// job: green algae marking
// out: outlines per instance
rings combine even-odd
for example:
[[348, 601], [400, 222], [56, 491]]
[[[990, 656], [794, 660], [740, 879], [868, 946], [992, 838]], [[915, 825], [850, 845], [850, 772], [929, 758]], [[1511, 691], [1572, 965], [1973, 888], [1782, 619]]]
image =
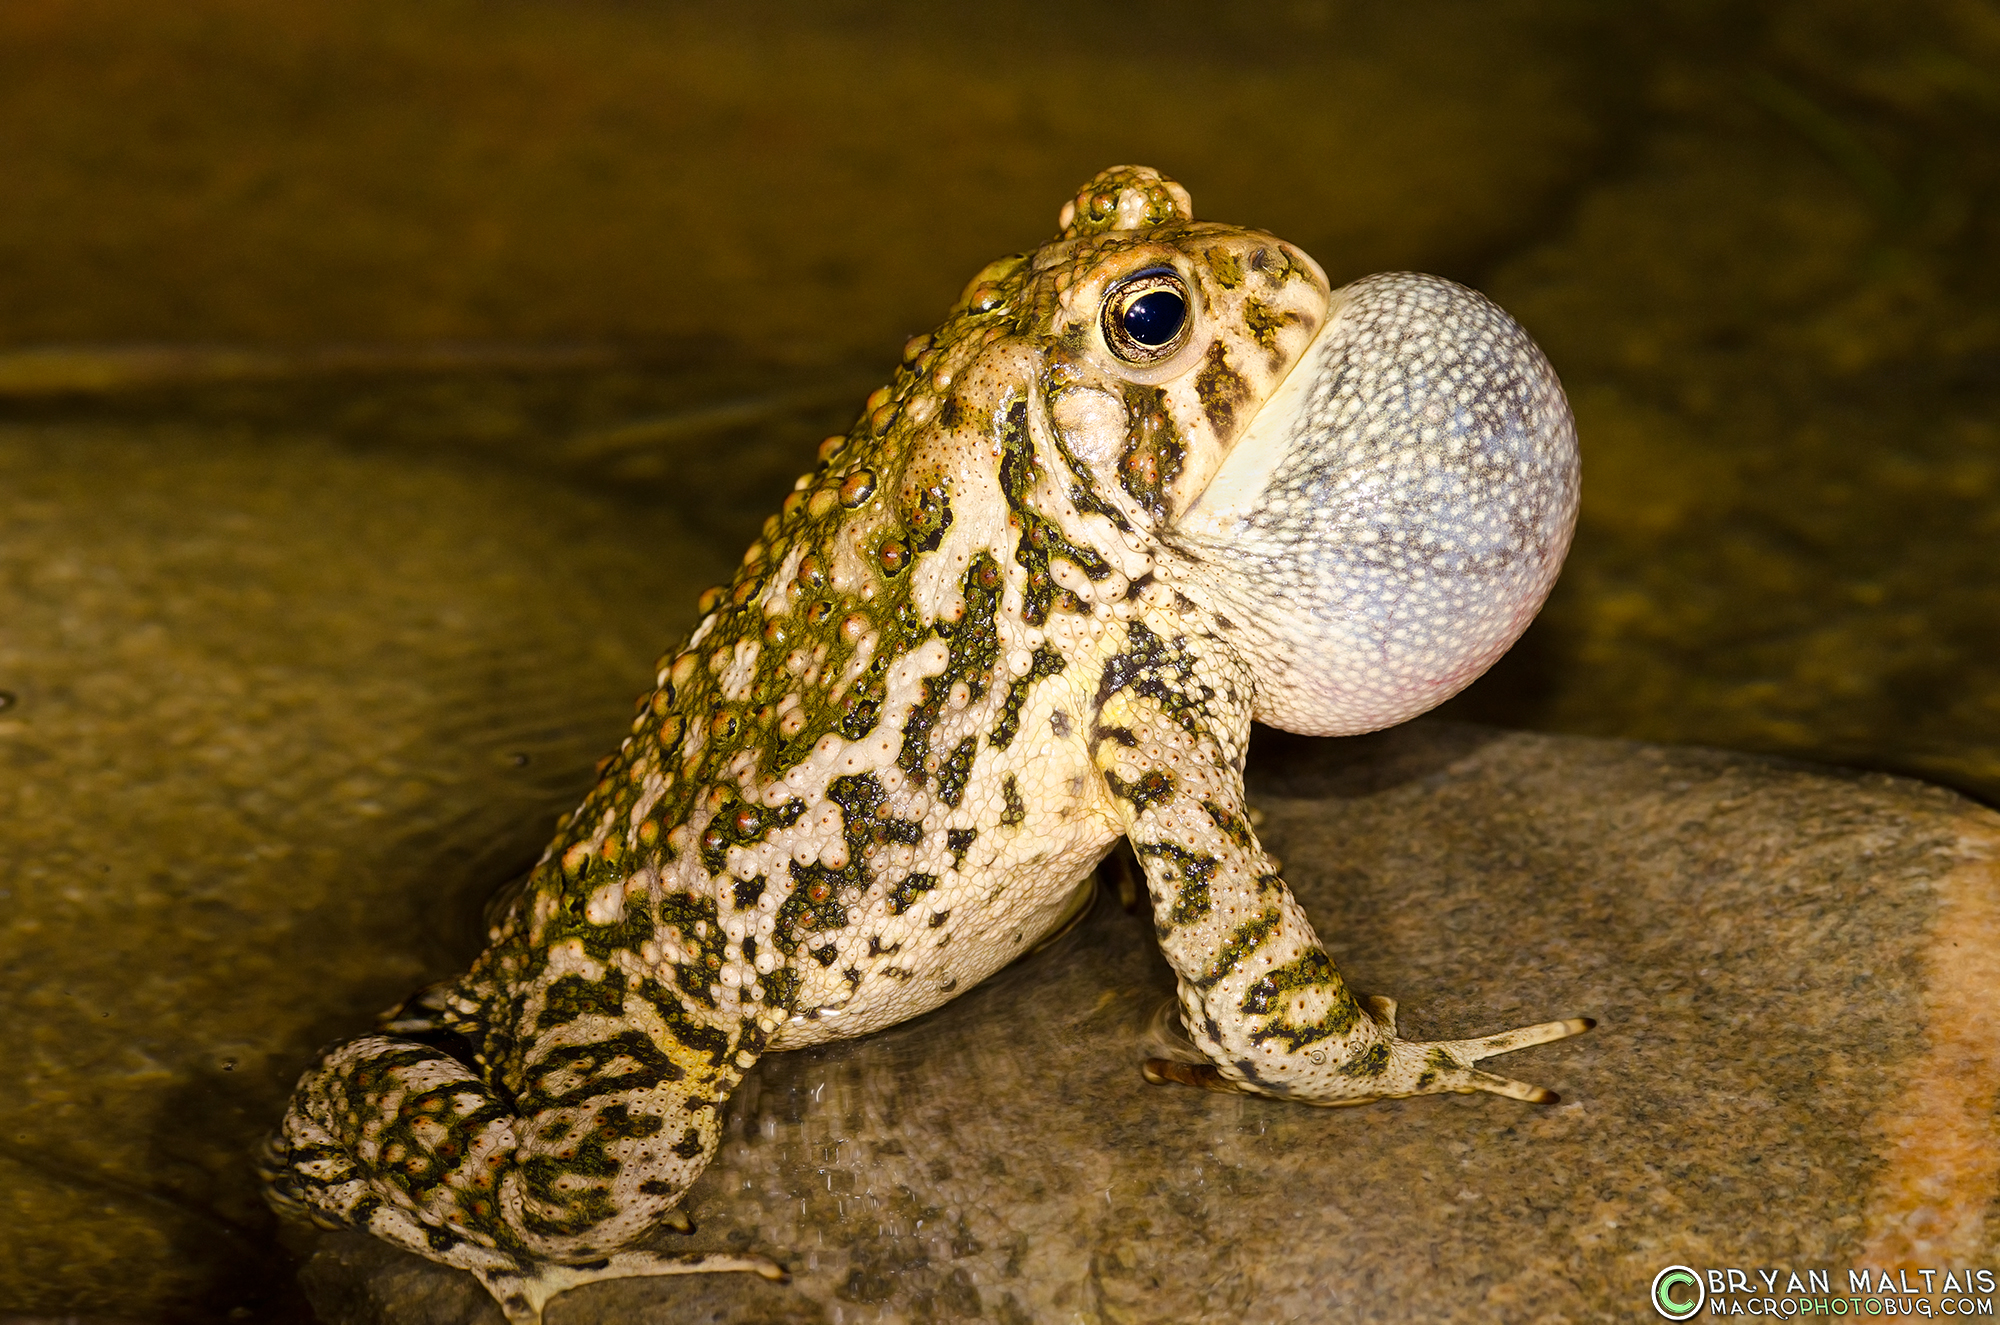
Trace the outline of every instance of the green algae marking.
[[[753, 716], [765, 729], [757, 739], [760, 774], [773, 781], [805, 760], [825, 734], [836, 731], [849, 741], [863, 738], [878, 726], [886, 693], [885, 672], [933, 633], [934, 627], [918, 620], [907, 596], [894, 592], [869, 599], [856, 592], [835, 595], [827, 587], [826, 567], [834, 538], [851, 512], [834, 510], [802, 529], [799, 542], [812, 548], [801, 560], [796, 588], [801, 596], [786, 614], [768, 621], [746, 619], [741, 632], [761, 632], [768, 643], [759, 656], [752, 690]], [[868, 622], [875, 635], [872, 661], [847, 692], [834, 699], [831, 678], [842, 675], [860, 644], [845, 637], [841, 624], [855, 615]], [[877, 572], [887, 579], [903, 573], [913, 556], [898, 529], [884, 530], [875, 551], [890, 558], [877, 564]], [[803, 725], [786, 737], [776, 731], [778, 700], [793, 689], [800, 692]], [[825, 649], [815, 682], [803, 685], [785, 668], [785, 660], [795, 649], [808, 654]], [[942, 492], [919, 503], [919, 515], [939, 535], [950, 521], [949, 505]], [[837, 455], [822, 463], [866, 461], [885, 471], [890, 467], [881, 457]], [[700, 702], [714, 708], [716, 696], [704, 694]], [[719, 630], [714, 638], [735, 638]], [[709, 711], [690, 705], [690, 713]]]
[[1243, 283], [1245, 274], [1241, 257], [1233, 250], [1221, 249], [1209, 255], [1208, 266], [1211, 275], [1223, 289], [1235, 289]]
[[1212, 428], [1218, 438], [1227, 439], [1234, 435], [1238, 412], [1250, 397], [1250, 388], [1241, 375], [1228, 363], [1227, 352], [1224, 342], [1219, 339], [1212, 343], [1195, 378], [1196, 393]]
[[977, 749], [977, 736], [967, 736], [960, 741], [942, 763], [938, 771], [936, 786], [938, 796], [948, 806], [956, 810], [962, 802]]
[[[1327, 1010], [1317, 1021], [1303, 1025], [1288, 1022], [1277, 1016], [1249, 1037], [1254, 1044], [1277, 1040], [1294, 1052], [1305, 1045], [1346, 1033], [1359, 1023], [1362, 1014], [1350, 991], [1331, 974], [1320, 986], [1331, 985], [1332, 1000]], [[1352, 1073], [1351, 1065], [1342, 1069]], [[1296, 987], [1309, 987], [1303, 982]]]
[[[506, 1117], [508, 1112], [477, 1080], [462, 1080], [404, 1097], [395, 1116], [387, 1120], [378, 1138], [382, 1158], [375, 1171], [420, 1201], [459, 1172], [469, 1152], [469, 1142], [494, 1121]], [[427, 1049], [402, 1061], [405, 1068], [436, 1061], [444, 1056]], [[459, 1113], [458, 1098], [467, 1095], [477, 1096], [482, 1102], [467, 1112]], [[302, 1147], [290, 1157], [295, 1170], [312, 1158]], [[377, 1098], [366, 1097], [359, 1112], [379, 1107]], [[431, 1142], [439, 1125], [446, 1129], [442, 1140]], [[342, 1138], [350, 1146], [360, 1138]]]
[[625, 898], [618, 917], [603, 923], [591, 921], [587, 913], [589, 898], [600, 891], [622, 885], [630, 874], [622, 864], [593, 854], [576, 877], [564, 880], [559, 868], [541, 870], [528, 882], [531, 890], [539, 885], [555, 898], [539, 943], [530, 945], [536, 973], [545, 962], [548, 949], [572, 941], [594, 960], [607, 961], [616, 951], [633, 950], [652, 936], [654, 918], [648, 898]]
[[1323, 949], [1314, 946], [1293, 962], [1272, 969], [1248, 987], [1240, 1008], [1247, 1013], [1262, 1014], [1274, 1011], [1287, 993], [1301, 989], [1325, 987], [1331, 984], [1335, 968]]
[[[1215, 825], [1233, 845], [1246, 852], [1255, 850], [1256, 843], [1247, 821], [1234, 811], [1212, 800], [1205, 800], [1201, 806]], [[1266, 878], [1276, 878], [1267, 874]]]
[[[525, 1087], [515, 1100], [521, 1117], [532, 1117], [547, 1110], [583, 1106], [613, 1093], [642, 1092], [683, 1079], [687, 1074], [640, 1029], [628, 1029], [585, 1044], [558, 1046], [545, 1051], [528, 1070]], [[571, 1082], [565, 1089], [549, 1089], [555, 1079]], [[616, 1071], [604, 1070], [616, 1064]]]
[[728, 1044], [726, 1035], [692, 1016], [685, 1005], [659, 981], [647, 976], [640, 980], [634, 991], [652, 1006], [673, 1039], [685, 1048], [697, 1054], [706, 1055], [710, 1066], [719, 1066]]
[[715, 899], [686, 893], [668, 893], [660, 899], [659, 923], [661, 928], [673, 927], [679, 931], [679, 941], [684, 953], [692, 951], [686, 960], [675, 964], [676, 982], [686, 996], [711, 1007], [716, 1006], [711, 986], [725, 955], [726, 940], [719, 923]]
[[836, 870], [818, 862], [807, 864], [791, 863], [793, 887], [776, 913], [773, 940], [786, 955], [794, 954], [809, 934], [846, 928], [850, 917], [842, 899], [867, 886], [866, 851], [871, 844], [917, 845], [922, 839], [922, 822], [891, 817], [881, 813], [889, 797], [878, 778], [867, 773], [839, 776], [828, 785], [827, 797], [842, 808], [846, 864]]
[[893, 652], [879, 647], [868, 667], [856, 681], [837, 709], [839, 715], [833, 729], [848, 740], [860, 740], [872, 732], [880, 721], [882, 708], [886, 698], [886, 672], [894, 656]]
[[871, 842], [916, 845], [922, 841], [921, 821], [888, 817], [881, 812], [889, 796], [878, 778], [870, 774], [851, 774], [835, 778], [828, 786], [827, 798], [839, 805], [843, 813], [843, 831], [850, 858], [849, 869], [859, 870], [864, 848]]
[[1391, 1062], [1391, 1053], [1388, 1043], [1378, 1041], [1342, 1065], [1340, 1070], [1343, 1075], [1366, 1078], [1379, 1077], [1387, 1071]]
[[1278, 312], [1257, 300], [1245, 300], [1242, 310], [1243, 324], [1260, 346], [1275, 356], [1279, 353], [1278, 335], [1286, 327], [1300, 321], [1299, 313], [1289, 310]]
[[781, 967], [760, 978], [765, 990], [763, 1002], [772, 1008], [789, 1009], [794, 1005], [802, 978], [796, 971], [788, 967]]
[[1175, 788], [1174, 779], [1164, 771], [1155, 769], [1148, 771], [1132, 782], [1127, 782], [1107, 770], [1105, 774], [1106, 782], [1113, 793], [1130, 803], [1137, 814], [1172, 798]]
[[1465, 1066], [1458, 1062], [1441, 1046], [1433, 1046], [1426, 1057], [1426, 1069], [1419, 1075], [1416, 1084], [1419, 1091], [1428, 1088], [1441, 1076], [1462, 1072]]
[[[624, 1103], [611, 1103], [599, 1109], [584, 1132], [555, 1155], [532, 1155], [518, 1162], [525, 1197], [521, 1221], [526, 1230], [544, 1236], [576, 1237], [620, 1213], [611, 1198], [610, 1181], [623, 1166], [607, 1152], [615, 1142], [652, 1136], [663, 1129], [662, 1119], [648, 1114], [634, 1114]], [[555, 1217], [543, 1212], [551, 1208], [565, 1212]]]
[[776, 911], [772, 941], [787, 955], [794, 954], [807, 935], [817, 932], [844, 929], [848, 922], [848, 913], [837, 897], [837, 888], [850, 877], [848, 868], [836, 872], [820, 864], [802, 865], [794, 862], [791, 868], [794, 882], [793, 890]]
[[954, 520], [946, 480], [940, 479], [920, 488], [914, 508], [905, 517], [911, 543], [919, 552], [933, 552], [940, 546], [943, 535]]
[[771, 832], [792, 827], [804, 813], [805, 801], [795, 798], [775, 807], [765, 807], [748, 803], [732, 793], [720, 804], [699, 838], [700, 856], [704, 868], [713, 876], [725, 874], [728, 847], [754, 844], [763, 841]]

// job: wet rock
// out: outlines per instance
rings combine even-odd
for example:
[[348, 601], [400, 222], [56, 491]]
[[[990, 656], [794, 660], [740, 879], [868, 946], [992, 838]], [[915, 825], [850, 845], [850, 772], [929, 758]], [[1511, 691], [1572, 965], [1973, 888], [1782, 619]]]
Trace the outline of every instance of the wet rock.
[[[2000, 97], [1967, 95], [1939, 71], [1977, 63], [1982, 87], [2000, 86], [2000, 30], [1986, 13], [1950, 3], [1895, 6], [1787, 0], [1666, 32], [1641, 94], [1648, 108], [1618, 167], [1581, 192], [1571, 223], [1511, 254], [1476, 282], [1534, 333], [1560, 372], [1576, 412], [1585, 472], [1578, 538], [1552, 601], [1515, 652], [1455, 705], [1454, 717], [1516, 727], [1725, 747], [1900, 771], [2000, 801], [2000, 585], [1990, 568], [2000, 495], [2000, 230], [1962, 225], [1970, 200], [2000, 188], [2000, 157], [1976, 146], [2000, 139]], [[1928, 177], [1918, 163], [1934, 151], [1951, 165]]]
[[220, 1319], [236, 1308], [281, 1317], [289, 1279], [249, 1162], [314, 1047], [360, 1024], [474, 943], [484, 894], [528, 863], [621, 729], [654, 650], [691, 615], [693, 596], [727, 565], [680, 534], [671, 516], [468, 463], [345, 451], [305, 435], [253, 438], [230, 429], [0, 428], [0, 766], [0, 1009], [7, 1089], [0, 1093], [0, 1306], [55, 1314]]
[[[553, 1300], [550, 1325], [603, 1321], [838, 1322], [909, 1320], [1579, 1320], [1637, 1316], [1655, 1272], [1670, 1264], [1795, 1267], [1989, 1264], [2000, 1245], [2000, 1059], [1986, 1027], [2000, 988], [2000, 816], [1918, 783], [1721, 754], [1423, 722], [1381, 736], [1334, 742], [1261, 734], [1251, 755], [1253, 797], [1273, 846], [1343, 969], [1362, 990], [1397, 997], [1406, 1035], [1453, 1038], [1561, 1014], [1599, 1018], [1591, 1035], [1501, 1059], [1501, 1070], [1559, 1090], [1562, 1102], [1539, 1109], [1492, 1096], [1429, 1098], [1340, 1111], [1144, 1084], [1136, 1064], [1159, 1047], [1172, 984], [1143, 920], [1103, 896], [1081, 927], [933, 1014], [860, 1041], [766, 1057], [731, 1104], [723, 1148], [688, 1200], [700, 1229], [659, 1245], [765, 1249], [794, 1270], [789, 1288], [735, 1275], [599, 1284]], [[326, 1324], [499, 1321], [471, 1280], [353, 1233], [326, 1236], [305, 1269], [306, 1288]]]

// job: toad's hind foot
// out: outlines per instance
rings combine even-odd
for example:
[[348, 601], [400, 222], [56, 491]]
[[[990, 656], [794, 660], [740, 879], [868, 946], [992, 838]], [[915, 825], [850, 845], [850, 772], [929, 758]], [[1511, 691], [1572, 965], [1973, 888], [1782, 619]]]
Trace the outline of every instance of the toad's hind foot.
[[1238, 1083], [1223, 1076], [1211, 1063], [1196, 1063], [1164, 1058], [1147, 1058], [1141, 1062], [1141, 1072], [1147, 1082], [1155, 1085], [1178, 1084], [1227, 1093], [1244, 1093]]
[[540, 1325], [543, 1309], [550, 1298], [574, 1288], [612, 1279], [737, 1271], [747, 1271], [779, 1284], [789, 1282], [789, 1274], [779, 1263], [763, 1256], [716, 1253], [657, 1253], [629, 1251], [581, 1264], [538, 1263], [530, 1272], [501, 1269], [475, 1270], [512, 1325]]

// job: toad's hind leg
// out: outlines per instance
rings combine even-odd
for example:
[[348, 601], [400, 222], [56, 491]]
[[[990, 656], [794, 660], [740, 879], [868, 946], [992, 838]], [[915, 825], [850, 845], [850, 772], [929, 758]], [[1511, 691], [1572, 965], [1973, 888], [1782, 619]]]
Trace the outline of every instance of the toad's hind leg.
[[741, 1075], [731, 1069], [701, 1082], [649, 1045], [622, 1036], [545, 1056], [521, 1101], [542, 1106], [523, 1118], [465, 1064], [421, 1041], [376, 1035], [337, 1045], [302, 1079], [281, 1129], [265, 1149], [267, 1192], [274, 1207], [329, 1227], [357, 1227], [430, 1259], [476, 1274], [512, 1322], [539, 1322], [545, 1301], [562, 1291], [601, 1279], [739, 1270], [783, 1280], [783, 1267], [764, 1257], [707, 1253], [661, 1254], [617, 1249], [666, 1215], [711, 1156], [717, 1142], [716, 1107]]

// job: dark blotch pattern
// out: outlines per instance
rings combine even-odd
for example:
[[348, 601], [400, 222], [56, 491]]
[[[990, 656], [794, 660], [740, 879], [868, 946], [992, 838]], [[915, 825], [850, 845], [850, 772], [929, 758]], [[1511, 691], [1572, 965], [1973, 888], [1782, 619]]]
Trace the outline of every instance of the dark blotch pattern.
[[1172, 843], [1134, 843], [1134, 853], [1143, 859], [1159, 859], [1169, 864], [1178, 877], [1178, 892], [1166, 918], [1170, 926], [1184, 925], [1207, 915], [1211, 910], [1210, 884], [1220, 863], [1214, 856], [1192, 851]]
[[1017, 400], [1008, 408], [1001, 430], [1000, 482], [1010, 507], [1022, 530], [1014, 558], [1026, 571], [1022, 618], [1028, 625], [1044, 625], [1052, 608], [1081, 613], [1082, 605], [1075, 595], [1059, 587], [1050, 570], [1050, 558], [1061, 557], [1073, 561], [1093, 582], [1105, 579], [1111, 574], [1111, 565], [1094, 550], [1073, 543], [1036, 508], [1031, 498], [1039, 473], [1028, 430], [1026, 401]]
[[988, 742], [996, 749], [1006, 749], [1019, 731], [1022, 709], [1033, 686], [1038, 682], [1065, 670], [1067, 662], [1053, 649], [1045, 645], [1032, 653], [1030, 671], [1025, 675], [1014, 679], [1010, 685], [1000, 716], [996, 721]]
[[1232, 438], [1240, 421], [1238, 415], [1251, 396], [1248, 385], [1229, 363], [1225, 344], [1219, 339], [1211, 345], [1195, 380], [1196, 392], [1211, 426], [1218, 438]]
[[1118, 481], [1128, 496], [1157, 523], [1171, 517], [1169, 490], [1186, 465], [1187, 443], [1173, 425], [1162, 388], [1127, 383], [1123, 389], [1128, 421], [1126, 446], [1119, 458]]
[[1208, 968], [1193, 982], [1196, 988], [1205, 990], [1211, 988], [1234, 972], [1243, 959], [1258, 948], [1279, 926], [1282, 914], [1273, 906], [1235, 927], [1226, 939]]
[[939, 882], [937, 876], [923, 873], [911, 873], [888, 893], [888, 908], [891, 914], [900, 915], [907, 911], [922, 895], [936, 888]]

